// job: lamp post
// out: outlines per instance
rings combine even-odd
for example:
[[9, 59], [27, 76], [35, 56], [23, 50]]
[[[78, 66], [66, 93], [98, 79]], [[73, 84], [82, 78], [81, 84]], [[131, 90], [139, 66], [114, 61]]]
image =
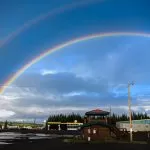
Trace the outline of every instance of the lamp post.
[[130, 142], [134, 141], [133, 140], [132, 133], [132, 116], [131, 107], [131, 103], [130, 90], [130, 86], [132, 85], [133, 87], [134, 83], [135, 82], [130, 82], [132, 83], [128, 83], [128, 105], [129, 117], [129, 121], [130, 125], [129, 123], [130, 131]]

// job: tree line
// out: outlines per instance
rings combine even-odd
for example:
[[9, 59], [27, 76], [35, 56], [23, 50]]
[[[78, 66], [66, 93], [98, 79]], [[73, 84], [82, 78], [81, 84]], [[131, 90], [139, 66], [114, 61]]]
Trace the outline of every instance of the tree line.
[[80, 114], [76, 114], [72, 113], [73, 114], [64, 115], [66, 114], [51, 115], [49, 116], [47, 121], [50, 122], [63, 122], [61, 123], [68, 122], [74, 122], [74, 120], [77, 120], [79, 122], [83, 122], [83, 118]]
[[[123, 114], [119, 115], [113, 113], [109, 118], [110, 118], [111, 122], [115, 124], [117, 121], [129, 121], [129, 116], [127, 114]], [[137, 120], [146, 119], [150, 119], [150, 115], [149, 117], [147, 113], [137, 113], [133, 112], [131, 115], [132, 120]]]
[[[51, 115], [49, 116], [47, 121], [50, 122], [63, 122], [61, 123], [68, 122], [74, 122], [74, 120], [77, 120], [78, 122], [82, 122], [83, 124], [84, 120], [84, 116], [82, 116], [79, 114], [71, 113], [73, 114], [64, 115], [66, 114]], [[128, 121], [129, 119], [128, 115], [126, 114], [116, 115], [118, 114], [113, 113], [112, 115], [108, 116], [108, 119], [115, 123], [115, 122], [120, 121]], [[132, 115], [132, 120], [148, 119], [150, 119], [150, 118], [147, 113], [137, 113], [133, 112]]]

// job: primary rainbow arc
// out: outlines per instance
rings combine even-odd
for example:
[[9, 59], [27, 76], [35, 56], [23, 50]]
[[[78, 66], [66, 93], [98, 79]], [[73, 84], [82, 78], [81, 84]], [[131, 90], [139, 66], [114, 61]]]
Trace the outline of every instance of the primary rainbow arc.
[[1, 95], [9, 85], [13, 82], [26, 70], [31, 66], [39, 61], [50, 54], [56, 51], [61, 50], [61, 49], [73, 44], [80, 42], [81, 42], [92, 39], [97, 38], [109, 37], [114, 36], [137, 36], [148, 37], [149, 39], [150, 35], [150, 34], [146, 33], [130, 32], [110, 32], [106, 33], [101, 33], [93, 34], [81, 37], [71, 40], [59, 45], [54, 46], [54, 47], [47, 50], [42, 53], [38, 56], [33, 59], [26, 64], [14, 74], [10, 77], [4, 82], [4, 86], [1, 87], [0, 90]]

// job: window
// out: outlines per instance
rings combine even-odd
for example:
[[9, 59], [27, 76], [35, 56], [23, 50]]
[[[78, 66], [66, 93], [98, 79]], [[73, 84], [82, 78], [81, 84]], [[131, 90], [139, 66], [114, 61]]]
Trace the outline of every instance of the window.
[[92, 133], [91, 132], [90, 128], [89, 130], [88, 128], [88, 134]]
[[93, 134], [96, 134], [96, 129], [93, 129]]

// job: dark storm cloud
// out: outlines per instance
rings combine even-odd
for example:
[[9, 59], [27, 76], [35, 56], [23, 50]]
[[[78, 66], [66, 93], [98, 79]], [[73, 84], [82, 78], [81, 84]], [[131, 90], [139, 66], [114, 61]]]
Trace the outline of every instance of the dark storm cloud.
[[18, 100], [15, 104], [15, 106], [22, 106], [26, 107], [30, 106], [40, 107], [53, 107], [51, 106], [60, 107], [72, 107], [70, 106], [79, 107], [84, 107], [93, 106], [93, 107], [97, 106], [113, 104], [114, 105], [126, 105], [127, 103], [127, 98], [126, 96], [114, 97], [112, 93], [112, 95], [109, 94], [109, 96], [106, 96], [106, 95], [102, 97], [100, 96], [82, 95], [76, 95], [68, 97], [60, 96], [56, 95], [50, 98], [46, 98], [48, 97], [45, 95], [43, 97], [39, 98], [38, 96], [34, 98], [30, 97], [24, 97]]
[[76, 75], [72, 73], [64, 72], [65, 73], [60, 73], [44, 75], [36, 74], [26, 74], [24, 75], [15, 82], [16, 86], [25, 87], [29, 87], [36, 88], [37, 91], [44, 92], [52, 92], [60, 94], [67, 93], [75, 91], [95, 92], [98, 93], [99, 93], [107, 91], [108, 87], [106, 83], [105, 84], [103, 80], [96, 81], [98, 80], [92, 79], [84, 79], [76, 76]]

